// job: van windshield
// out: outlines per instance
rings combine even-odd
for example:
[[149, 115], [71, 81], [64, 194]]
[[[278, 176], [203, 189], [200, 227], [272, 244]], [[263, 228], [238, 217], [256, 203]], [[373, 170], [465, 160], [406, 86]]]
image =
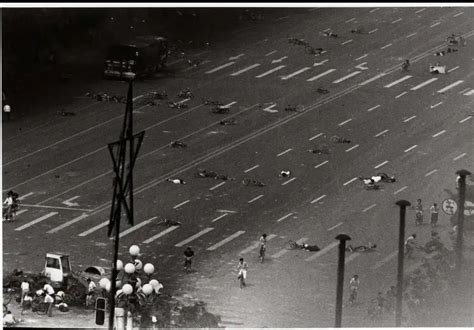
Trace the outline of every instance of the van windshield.
[[114, 46], [110, 46], [108, 50], [108, 54], [107, 58], [113, 60], [130, 60], [135, 59], [137, 55], [137, 51], [136, 47], [124, 45], [112, 45]]

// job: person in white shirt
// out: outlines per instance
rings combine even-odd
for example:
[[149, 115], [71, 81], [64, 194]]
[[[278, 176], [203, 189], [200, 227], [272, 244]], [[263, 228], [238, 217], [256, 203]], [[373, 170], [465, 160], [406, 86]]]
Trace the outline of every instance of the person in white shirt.
[[88, 285], [88, 292], [86, 296], [86, 306], [87, 308], [90, 304], [91, 305], [95, 291], [97, 287], [95, 283], [89, 278], [87, 279]]
[[10, 119], [11, 108], [10, 105], [6, 104], [3, 107], [3, 111], [5, 118], [6, 121], [9, 121]]
[[16, 320], [13, 315], [11, 311], [7, 311], [7, 314], [4, 316], [3, 321], [3, 325], [8, 326], [14, 326], [16, 324]]
[[21, 288], [22, 292], [21, 297], [21, 305], [23, 305], [24, 297], [28, 294], [30, 290], [30, 286], [29, 282], [25, 281], [24, 280], [21, 284]]
[[53, 296], [54, 296], [55, 292], [54, 288], [48, 283], [46, 283], [43, 288], [43, 289], [48, 295]]

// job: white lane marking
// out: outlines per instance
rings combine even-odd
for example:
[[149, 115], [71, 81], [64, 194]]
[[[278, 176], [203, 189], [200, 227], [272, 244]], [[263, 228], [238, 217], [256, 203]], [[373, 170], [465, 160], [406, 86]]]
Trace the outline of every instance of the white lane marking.
[[468, 96], [473, 95], [474, 93], [474, 89], [470, 90], [470, 91], [463, 94], [463, 95]]
[[213, 73], [227, 67], [232, 65], [236, 63], [234, 62], [229, 62], [225, 64], [215, 68], [209, 71], [205, 72], [207, 74]]
[[[283, 249], [282, 249], [278, 252], [272, 255], [271, 258], [274, 259], [278, 258], [285, 254], [291, 251], [285, 248]], [[302, 244], [309, 238], [303, 237], [296, 241], [298, 245], [299, 244]]]
[[348, 152], [357, 148], [358, 147], [360, 146], [357, 144], [352, 147], [345, 150], [345, 152]]
[[360, 71], [355, 71], [341, 78], [334, 81], [332, 82], [334, 83], [338, 83], [350, 78], [362, 72]]
[[364, 213], [373, 208], [377, 205], [375, 204], [373, 204], [369, 206], [362, 210], [364, 211], [361, 212], [365, 212]]
[[310, 257], [306, 258], [305, 261], [311, 261], [323, 255], [339, 245], [339, 242], [333, 242], [319, 251], [315, 252], [315, 254]]
[[286, 16], [284, 16], [276, 19], [277, 21], [285, 19], [291, 17], [288, 15]]
[[51, 212], [47, 214], [30, 222], [23, 225], [19, 227], [15, 228], [15, 231], [21, 231], [27, 228], [45, 220], [49, 218], [58, 214], [58, 212]]
[[326, 197], [326, 195], [323, 195], [317, 198], [312, 201], [311, 200], [311, 204], [313, 204], [322, 199]]
[[293, 215], [293, 213], [290, 213], [276, 220], [276, 222], [280, 222], [289, 217]]
[[310, 67], [305, 67], [288, 75], [284, 76], [280, 79], [285, 80], [286, 80], [295, 76], [310, 69]]
[[448, 90], [464, 82], [463, 80], [459, 80], [455, 82], [437, 91], [437, 93], [443, 93]]
[[326, 28], [328, 29], [323, 30], [323, 32], [326, 32], [331, 30], [331, 28]]
[[225, 213], [217, 217], [212, 220], [211, 221], [211, 222], [215, 222], [224, 217], [228, 215], [228, 213]]
[[375, 270], [379, 268], [387, 262], [392, 259], [398, 255], [398, 250], [396, 250], [383, 259], [376, 263], [375, 265], [370, 268], [373, 270]]
[[348, 184], [353, 182], [354, 181], [358, 179], [359, 178], [355, 177], [350, 180], [344, 183], [343, 186], [349, 185]]
[[467, 153], [464, 153], [460, 155], [454, 158], [453, 157], [453, 161], [455, 161], [467, 155], [465, 154]]
[[416, 86], [411, 88], [412, 91], [418, 90], [419, 89], [439, 79], [437, 78], [432, 78]]
[[408, 76], [405, 76], [388, 84], [383, 87], [385, 88], [389, 88], [402, 82], [412, 77], [411, 75], [406, 75]]
[[243, 73], [259, 66], [261, 65], [259, 63], [255, 63], [257, 64], [254, 64], [243, 69], [238, 71], [231, 74], [229, 75], [231, 76], [235, 76], [239, 75]]
[[423, 8], [419, 10], [414, 13], [419, 13], [425, 10], [427, 8]]
[[[243, 255], [253, 250], [257, 249], [260, 245], [260, 241], [258, 241], [253, 244], [240, 252], [239, 255]], [[269, 234], [266, 238], [267, 242], [276, 237], [278, 236], [274, 234]]]
[[277, 52], [277, 50], [274, 50], [270, 52], [266, 54], [265, 55], [265, 56], [269, 56]]
[[179, 226], [174, 226], [167, 228], [167, 229], [160, 232], [142, 242], [142, 243], [147, 244], [148, 244], [157, 239], [167, 234], [172, 231], [176, 230]]
[[417, 32], [414, 32], [414, 33], [407, 35], [406, 38], [409, 38], [417, 34]]
[[230, 58], [227, 60], [232, 61], [236, 60], [245, 55], [246, 54], [242, 53], [240, 54], [232, 57], [228, 57]]
[[388, 73], [381, 73], [377, 75], [359, 84], [359, 85], [363, 86], [382, 77], [386, 75]]
[[447, 130], [443, 130], [433, 135], [432, 137], [436, 137], [445, 133], [446, 131]]
[[208, 251], [212, 251], [229, 242], [241, 235], [245, 233], [245, 231], [238, 231], [223, 240], [207, 248]]
[[280, 156], [287, 153], [293, 149], [291, 148], [288, 149], [278, 154], [277, 155], [278, 158]]
[[346, 21], [344, 22], [347, 23], [354, 21], [356, 18], [355, 17], [350, 19]]
[[462, 94], [470, 90], [469, 86], [468, 88], [463, 89], [462, 91], [458, 92], [458, 94]]
[[339, 223], [327, 229], [327, 231], [330, 231], [342, 225], [344, 223], [342, 222]]
[[[146, 225], [158, 217], [155, 216], [136, 225], [124, 231], [119, 234], [119, 238], [121, 238], [138, 229]], [[115, 238], [114, 237], [110, 237], [111, 240]]]
[[227, 182], [222, 182], [218, 184], [209, 189], [211, 191], [218, 188], [219, 187], [226, 183]]
[[69, 207], [75, 207], [79, 206], [79, 204], [75, 202], [71, 202], [71, 201], [76, 199], [80, 197], [81, 196], [75, 196], [73, 197], [61, 202], [63, 204], [67, 205]]
[[381, 50], [389, 47], [392, 46], [392, 43], [388, 43], [390, 44], [387, 44], [383, 46], [380, 48]]
[[18, 200], [22, 201], [23, 200], [28, 197], [34, 194], [34, 192], [30, 192], [26, 194], [19, 197]]
[[398, 190], [394, 192], [395, 195], [403, 191], [409, 187], [407, 186], [405, 186], [403, 187]]
[[67, 227], [89, 216], [87, 214], [83, 214], [67, 222], [48, 231], [49, 234], [57, 232], [62, 229]]
[[375, 135], [374, 137], [377, 137], [384, 134], [390, 130], [387, 129], [385, 130], [380, 132]]
[[131, 100], [134, 101], [135, 101], [143, 97], [144, 97], [144, 95], [140, 95], [135, 97]]
[[439, 22], [437, 22], [433, 24], [429, 27], [432, 28], [442, 23]]
[[274, 68], [261, 74], [256, 76], [256, 78], [261, 78], [274, 72], [280, 70], [285, 67], [286, 67], [285, 65], [281, 65], [279, 66]]
[[402, 18], [400, 18], [394, 21], [392, 21], [392, 24], [396, 23], [402, 20]]
[[328, 160], [325, 161], [315, 166], [314, 167], [314, 168], [318, 168], [327, 163], [328, 163]]
[[322, 133], [320, 133], [316, 135], [310, 138], [309, 137], [309, 141], [313, 140], [318, 137], [324, 134]]
[[84, 237], [106, 226], [109, 224], [109, 220], [107, 220], [93, 227], [86, 231], [79, 234], [77, 236]]
[[343, 45], [347, 44], [353, 41], [352, 39], [345, 41], [342, 43], [340, 44]]
[[465, 118], [460, 121], [459, 122], [459, 123], [463, 123], [468, 120], [472, 118], [472, 116], [469, 116]]
[[26, 212], [29, 210], [27, 209], [21, 209], [20, 211], [16, 212], [16, 216], [21, 215], [21, 214]]
[[191, 201], [189, 200], [187, 200], [183, 202], [174, 206], [173, 208], [175, 209], [178, 208], [183, 205]]
[[184, 103], [190, 100], [190, 98], [187, 98], [180, 101], [175, 102], [178, 104], [180, 104]]
[[288, 56], [284, 56], [278, 59], [272, 60], [271, 64], [272, 63], [273, 64], [281, 62], [285, 59], [289, 57]]
[[440, 102], [434, 105], [430, 105], [430, 109], [432, 109], [442, 104], [444, 102]]
[[463, 14], [465, 12], [460, 12], [456, 14], [452, 17], [456, 17]]
[[263, 111], [266, 111], [272, 113], [278, 112], [278, 110], [274, 109], [273, 109], [276, 105], [277, 104], [273, 104], [263, 109]]
[[365, 54], [355, 59], [355, 61], [357, 61], [364, 58], [368, 56], [368, 54]]
[[329, 61], [328, 60], [327, 58], [326, 60], [324, 60], [320, 62], [315, 62], [313, 65], [313, 67], [320, 66]]
[[254, 169], [258, 168], [259, 166], [260, 165], [256, 165], [244, 171], [244, 173], [246, 173], [252, 171]]
[[415, 116], [417, 115], [414, 115], [404, 120], [403, 121], [403, 122], [407, 122], [417, 117]]
[[347, 264], [354, 259], [360, 256], [361, 254], [357, 252], [353, 253], [346, 258], [345, 259], [345, 264]]
[[366, 66], [367, 62], [362, 62], [364, 63], [361, 63], [354, 67], [361, 70], [368, 70], [368, 67]]
[[206, 50], [202, 51], [198, 53], [194, 54], [194, 56], [200, 56], [206, 53], [208, 53], [212, 51], [210, 50]]
[[175, 247], [181, 247], [185, 245], [203, 235], [213, 230], [215, 228], [209, 227], [195, 234], [180, 242], [176, 244], [175, 243]]
[[222, 105], [223, 108], [224, 106], [224, 108], [232, 106], [232, 105], [237, 103], [237, 101], [232, 101], [234, 102], [231, 102], [225, 105]]
[[377, 31], [379, 29], [377, 28], [374, 29], [368, 32], [368, 34], [371, 34]]
[[313, 81], [326, 75], [335, 71], [337, 70], [335, 69], [330, 69], [322, 73], [308, 79], [306, 80], [309, 81]]
[[342, 126], [351, 121], [352, 121], [352, 118], [349, 119], [344, 121], [338, 124], [338, 126]]
[[406, 94], [407, 94], [406, 90], [405, 92], [403, 92], [400, 94], [394, 97], [397, 98], [398, 98]]
[[381, 163], [375, 166], [374, 165], [374, 169], [380, 168], [381, 167], [388, 163], [390, 161], [385, 161]]
[[425, 177], [427, 177], [433, 174], [439, 170], [435, 169], [425, 174]]
[[370, 112], [380, 107], [380, 103], [379, 105], [377, 105], [373, 107], [372, 107], [366, 111], [369, 112]]
[[372, 13], [380, 9], [381, 8], [377, 8], [370, 10], [369, 13]]
[[290, 180], [286, 181], [280, 185], [282, 185], [282, 186], [287, 184], [295, 180], [297, 178], [295, 177], [291, 178]]
[[262, 194], [254, 198], [247, 202], [249, 203], [249, 204], [254, 202], [255, 201], [263, 197], [265, 195]]
[[408, 152], [417, 147], [417, 145], [414, 145], [410, 147], [403, 151], [406, 152], [404, 153]]

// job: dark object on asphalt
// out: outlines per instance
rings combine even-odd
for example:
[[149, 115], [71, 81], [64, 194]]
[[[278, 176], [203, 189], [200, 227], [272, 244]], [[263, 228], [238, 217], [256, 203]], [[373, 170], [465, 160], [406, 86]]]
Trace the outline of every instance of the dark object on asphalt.
[[337, 38], [338, 36], [339, 35], [332, 32], [324, 32], [324, 34], [323, 32], [324, 36], [329, 37]]
[[266, 186], [265, 184], [257, 180], [248, 178], [244, 178], [242, 182], [243, 182], [244, 185], [249, 186], [255, 186], [262, 187]]
[[64, 111], [59, 111], [58, 114], [62, 116], [74, 116], [77, 115], [73, 112], [70, 112], [66, 111], [62, 110]]
[[174, 148], [186, 148], [187, 146], [186, 144], [181, 141], [174, 141], [170, 143], [170, 146]]
[[236, 120], [234, 118], [230, 118], [230, 119], [220, 121], [220, 125], [228, 126], [231, 125], [236, 125]]
[[169, 102], [168, 105], [170, 108], [174, 108], [179, 109], [187, 108], [187, 104], [180, 102]]
[[317, 92], [321, 94], [325, 94], [329, 93], [329, 90], [323, 88], [319, 88], [318, 87]]
[[212, 110], [211, 109], [212, 113], [221, 114], [225, 114], [229, 112], [230, 108], [229, 106], [216, 105]]

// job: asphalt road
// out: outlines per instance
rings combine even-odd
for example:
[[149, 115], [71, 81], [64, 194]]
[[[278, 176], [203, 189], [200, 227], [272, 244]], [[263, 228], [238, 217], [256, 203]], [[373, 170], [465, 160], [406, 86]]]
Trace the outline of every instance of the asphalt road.
[[[189, 67], [178, 59], [170, 59], [168, 74], [134, 84], [135, 131], [147, 131], [134, 173], [135, 201], [135, 226], [122, 225], [121, 251], [126, 259], [128, 245], [139, 244], [146, 259], [157, 265], [157, 276], [169, 290], [203, 297], [229, 326], [262, 327], [325, 327], [333, 325], [337, 244], [334, 237], [341, 232], [350, 235], [355, 245], [377, 242], [377, 253], [348, 255], [346, 262], [346, 281], [352, 273], [361, 275], [361, 299], [368, 299], [395, 282], [398, 217], [395, 201], [422, 199], [426, 209], [448, 197], [446, 190], [454, 191], [455, 170], [465, 168], [472, 171], [474, 143], [472, 117], [474, 86], [472, 63], [473, 8], [421, 8], [395, 8], [305, 9], [273, 15], [232, 33], [226, 41], [193, 54], [204, 61], [197, 67]], [[75, 117], [38, 116], [19, 133], [14, 123], [3, 124], [3, 191], [13, 189], [21, 193], [23, 206], [14, 223], [3, 224], [3, 271], [17, 268], [41, 271], [45, 252], [60, 251], [70, 253], [74, 269], [91, 264], [109, 267], [113, 242], [106, 235], [112, 189], [111, 161], [106, 145], [118, 139], [124, 110], [122, 105], [93, 101], [80, 95], [62, 108], [77, 112]], [[144, 105], [140, 96], [155, 90], [165, 90], [172, 97], [188, 86], [195, 96], [184, 110]], [[366, 191], [358, 178], [379, 172], [394, 174], [398, 180], [379, 191]], [[445, 38], [452, 33], [463, 33], [468, 43], [457, 52], [438, 58], [432, 54], [446, 48]], [[239, 290], [234, 269], [240, 255], [249, 259], [249, 288]], [[188, 244], [196, 251], [195, 273], [185, 275], [181, 269], [181, 253]], [[323, 250], [318, 253], [287, 251], [284, 244], [291, 239], [319, 245]], [[267, 251], [268, 260], [262, 265], [257, 262], [255, 243], [262, 232], [271, 235]], [[199, 167], [236, 177], [234, 182], [192, 177]], [[229, 115], [216, 115], [200, 99], [212, 98], [232, 106]], [[318, 56], [307, 54], [303, 47], [288, 43], [287, 37], [301, 38], [326, 51]], [[96, 89], [125, 95], [127, 86], [119, 82], [97, 81]], [[429, 236], [429, 227], [414, 228], [412, 211], [408, 212], [407, 234], [416, 232], [422, 241]], [[168, 229], [155, 225], [159, 216], [180, 220], [184, 225]], [[448, 75], [430, 75], [428, 65], [437, 62], [447, 65]], [[246, 187], [241, 182], [244, 177], [261, 180], [267, 187]], [[328, 155], [311, 154], [307, 150], [325, 144], [331, 149]], [[351, 144], [333, 144], [330, 139], [334, 134], [351, 140]], [[189, 146], [185, 149], [169, 148], [169, 142], [180, 139]], [[305, 106], [300, 113], [283, 111], [286, 104]], [[220, 126], [219, 120], [236, 117], [237, 126]], [[188, 184], [179, 186], [165, 181], [169, 178], [183, 178]], [[401, 72], [400, 65], [408, 57], [412, 64], [408, 72]], [[287, 178], [278, 178], [281, 169], [289, 169], [293, 174]], [[335, 31], [339, 38], [326, 38], [322, 31]], [[362, 26], [366, 34], [354, 34], [350, 30]], [[449, 226], [447, 215], [441, 217], [441, 226]], [[329, 94], [318, 94], [318, 87], [329, 89]]]

